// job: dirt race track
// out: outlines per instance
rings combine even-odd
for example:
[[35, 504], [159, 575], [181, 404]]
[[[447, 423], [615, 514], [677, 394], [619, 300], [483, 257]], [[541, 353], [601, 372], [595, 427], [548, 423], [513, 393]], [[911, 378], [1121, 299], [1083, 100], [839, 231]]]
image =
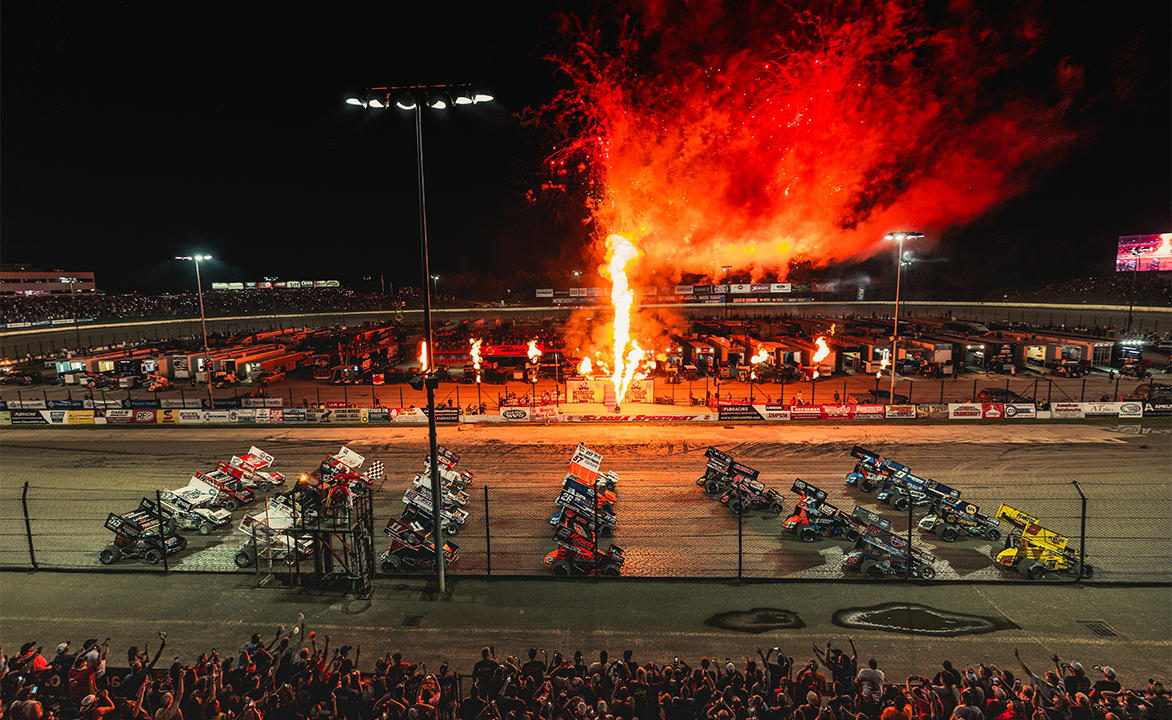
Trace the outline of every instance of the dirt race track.
[[[1097, 582], [1172, 582], [1169, 423], [1148, 421], [1142, 424], [1077, 423], [895, 426], [891, 425], [681, 426], [464, 426], [440, 429], [440, 443], [463, 455], [459, 468], [474, 473], [466, 524], [455, 539], [461, 554], [449, 573], [459, 575], [503, 575], [544, 575], [541, 557], [555, 548], [548, 519], [571, 453], [579, 441], [604, 455], [603, 469], [619, 473], [618, 527], [611, 541], [627, 552], [623, 575], [650, 577], [738, 577], [802, 579], [859, 578], [839, 566], [847, 541], [824, 539], [806, 545], [781, 528], [798, 497], [789, 488], [797, 476], [830, 492], [830, 501], [848, 512], [858, 503], [889, 518], [897, 532], [907, 534], [907, 517], [842, 481], [855, 465], [849, 451], [857, 443], [911, 467], [917, 473], [962, 490], [962, 497], [992, 515], [1002, 501], [1037, 516], [1046, 527], [1069, 536], [1077, 550], [1081, 504], [1073, 480], [1087, 496], [1086, 552]], [[376, 553], [387, 546], [378, 529], [403, 510], [401, 498], [427, 451], [426, 427], [166, 428], [5, 429], [0, 443], [0, 566], [31, 567], [20, 492], [25, 483], [36, 557], [40, 568], [104, 569], [96, 557], [113, 536], [102, 527], [107, 513], [131, 511], [143, 495], [183, 486], [194, 471], [206, 471], [255, 445], [277, 457], [273, 468], [290, 477], [311, 470], [342, 445], [387, 466], [388, 479], [375, 496]], [[780, 517], [759, 511], [744, 516], [738, 553], [738, 518], [695, 485], [705, 466], [704, 449], [713, 444], [760, 471], [762, 480], [785, 495], [785, 511]], [[950, 544], [916, 528], [914, 541], [935, 556], [938, 580], [1021, 580], [991, 562], [992, 541], [966, 538]], [[239, 572], [231, 559], [245, 537], [234, 529], [244, 511], [236, 511], [232, 524], [204, 537], [190, 531], [188, 549], [170, 558], [171, 570]], [[112, 569], [149, 568], [140, 560], [124, 560]], [[486, 488], [491, 538], [485, 537]]]

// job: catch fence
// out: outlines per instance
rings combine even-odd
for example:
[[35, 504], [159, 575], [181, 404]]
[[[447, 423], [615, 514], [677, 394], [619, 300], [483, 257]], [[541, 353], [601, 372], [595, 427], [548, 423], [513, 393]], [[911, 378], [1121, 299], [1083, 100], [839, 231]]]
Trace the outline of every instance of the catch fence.
[[[597, 539], [601, 550], [618, 545], [624, 552], [623, 576], [649, 578], [694, 578], [784, 580], [861, 580], [861, 574], [842, 565], [843, 556], [856, 547], [849, 539], [820, 536], [808, 543], [783, 527], [795, 509], [796, 497], [786, 492], [781, 515], [761, 509], [737, 515], [693, 484], [660, 486], [632, 482], [618, 487], [615, 511], [618, 520], [612, 536]], [[106, 566], [98, 557], [114, 538], [104, 526], [109, 513], [135, 510], [143, 493], [105, 489], [55, 488], [27, 485], [0, 489], [0, 567], [100, 571], [256, 572], [255, 568], [238, 569], [233, 559], [247, 539], [236, 529], [243, 514], [260, 510], [259, 502], [235, 512], [232, 522], [204, 536], [195, 531], [180, 531], [187, 541], [185, 548], [154, 566], [142, 558], [125, 558]], [[1085, 582], [1172, 582], [1172, 540], [1166, 530], [1172, 522], [1167, 505], [1124, 488], [1114, 488], [1111, 497], [1083, 497], [1074, 483], [996, 498], [974, 494], [963, 498], [993, 516], [1001, 502], [1036, 517], [1041, 526], [1064, 537], [1069, 549], [1084, 556], [1094, 573]], [[550, 576], [542, 558], [557, 549], [550, 520], [559, 487], [550, 484], [547, 492], [529, 487], [473, 486], [468, 489], [468, 520], [449, 540], [459, 546], [458, 559], [447, 570], [453, 576]], [[963, 534], [952, 543], [918, 527], [927, 509], [912, 505], [912, 546], [932, 555], [936, 581], [1021, 581], [1024, 575], [997, 564], [993, 557], [1004, 548], [1012, 527], [1002, 519], [999, 540]], [[844, 487], [829, 499], [849, 515], [856, 503], [890, 520], [893, 535], [908, 538], [909, 512], [899, 512], [854, 487]], [[403, 514], [402, 492], [387, 487], [373, 495], [374, 549], [377, 556], [391, 543], [381, 532], [388, 519]], [[1048, 573], [1044, 582], [1076, 582], [1077, 569]]]

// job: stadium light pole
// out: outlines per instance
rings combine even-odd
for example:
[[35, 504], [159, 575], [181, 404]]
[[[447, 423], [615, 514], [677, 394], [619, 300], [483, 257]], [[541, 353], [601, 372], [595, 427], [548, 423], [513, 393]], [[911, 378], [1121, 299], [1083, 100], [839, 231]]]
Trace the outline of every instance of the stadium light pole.
[[75, 340], [77, 344], [77, 354], [81, 355], [81, 346], [78, 314], [77, 310], [76, 293], [76, 286], [81, 280], [75, 277], [61, 277], [58, 281], [70, 285], [70, 292], [72, 303], [72, 311], [74, 315], [75, 335]]
[[202, 294], [202, 286], [200, 277], [199, 266], [200, 261], [213, 259], [211, 255], [196, 255], [192, 256], [175, 256], [178, 260], [192, 261], [195, 266], [197, 281], [197, 292], [199, 303], [204, 349], [204, 361], [205, 383], [207, 387], [210, 408], [214, 410], [214, 399], [212, 394], [210, 357], [206, 324], [206, 319]]
[[884, 239], [889, 241], [894, 240], [898, 243], [897, 258], [897, 285], [895, 299], [894, 314], [895, 318], [893, 331], [891, 364], [889, 369], [890, 377], [889, 404], [895, 404], [895, 371], [897, 359], [897, 351], [899, 334], [898, 329], [900, 283], [903, 260], [902, 246], [905, 240], [924, 238], [923, 233], [902, 231], [885, 234]]
[[[449, 100], [456, 105], [469, 105], [493, 101], [492, 95], [473, 92], [469, 85], [412, 86], [368, 88], [365, 98], [349, 97], [344, 103], [368, 109], [387, 109], [393, 105], [400, 110], [414, 110], [415, 124], [422, 273], [424, 296], [424, 332], [426, 340], [426, 376], [413, 377], [411, 384], [416, 390], [426, 387], [427, 393], [429, 436], [429, 455], [436, 576], [438, 593], [445, 592], [445, 562], [443, 553], [444, 541], [441, 522], [443, 506], [438, 461], [438, 448], [434, 392], [439, 383], [433, 358], [434, 349], [431, 312], [431, 281], [434, 276], [430, 274], [427, 231], [422, 130], [422, 108], [425, 104], [436, 111], [448, 108]], [[448, 97], [448, 92], [455, 93], [455, 97]]]
[[1129, 334], [1132, 328], [1133, 312], [1136, 290], [1136, 282], [1140, 266], [1140, 257], [1143, 253], [1143, 248], [1140, 246], [1133, 246], [1128, 252], [1135, 257], [1135, 264], [1133, 268], [1133, 281], [1130, 296], [1129, 309], [1125, 334]]

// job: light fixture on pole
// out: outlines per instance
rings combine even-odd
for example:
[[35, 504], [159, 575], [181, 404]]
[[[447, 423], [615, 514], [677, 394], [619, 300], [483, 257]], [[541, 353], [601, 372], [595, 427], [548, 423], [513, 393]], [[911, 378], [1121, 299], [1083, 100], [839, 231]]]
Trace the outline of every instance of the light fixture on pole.
[[430, 278], [433, 283], [433, 291], [438, 297], [438, 282], [441, 276], [435, 275], [431, 275]]
[[891, 377], [888, 404], [895, 404], [895, 372], [897, 360], [899, 303], [900, 287], [900, 281], [903, 262], [903, 255], [902, 248], [904, 240], [918, 239], [924, 237], [923, 233], [902, 231], [885, 234], [884, 239], [889, 241], [894, 240], [898, 243], [897, 258], [897, 284], [895, 300], [895, 319], [893, 331], [891, 361], [889, 368]]
[[433, 505], [433, 532], [437, 589], [442, 594], [445, 590], [445, 578], [444, 541], [442, 527], [442, 496], [438, 462], [438, 449], [434, 392], [439, 382], [433, 357], [434, 348], [431, 312], [431, 280], [438, 280], [438, 276], [432, 276], [429, 267], [422, 133], [422, 109], [425, 104], [432, 109], [439, 110], [447, 107], [446, 99], [440, 93], [456, 92], [455, 105], [468, 105], [493, 101], [492, 95], [473, 92], [467, 84], [446, 86], [412, 86], [369, 88], [364, 98], [348, 97], [346, 104], [375, 109], [387, 109], [393, 105], [401, 110], [414, 110], [415, 123], [421, 252], [424, 305], [423, 311], [426, 348], [426, 376], [418, 376], [409, 383], [417, 390], [426, 387], [428, 413], [430, 482]]
[[1140, 267], [1140, 256], [1145, 253], [1143, 246], [1134, 246], [1127, 251], [1135, 258], [1135, 263], [1133, 269], [1133, 279], [1130, 297], [1129, 308], [1126, 328], [1125, 333], [1130, 333], [1132, 326], [1133, 311], [1136, 289], [1136, 281]]
[[76, 298], [76, 286], [81, 280], [74, 277], [61, 277], [58, 281], [70, 285], [70, 292], [72, 303], [72, 312], [74, 316], [75, 334], [75, 338], [77, 345], [77, 354], [81, 355], [81, 346], [79, 325], [79, 321]]
[[725, 295], [725, 316], [727, 317], [729, 313], [729, 297], [731, 289], [728, 284], [728, 275], [732, 268], [732, 267], [728, 265], [722, 266], [723, 276], [723, 280], [725, 288], [724, 297]]
[[211, 255], [196, 255], [192, 256], [175, 256], [178, 260], [192, 261], [195, 265], [197, 281], [197, 292], [198, 296], [204, 347], [204, 371], [210, 408], [214, 409], [214, 399], [212, 394], [210, 354], [208, 344], [205, 313], [202, 295], [202, 286], [200, 277], [199, 266], [200, 261], [213, 259]]

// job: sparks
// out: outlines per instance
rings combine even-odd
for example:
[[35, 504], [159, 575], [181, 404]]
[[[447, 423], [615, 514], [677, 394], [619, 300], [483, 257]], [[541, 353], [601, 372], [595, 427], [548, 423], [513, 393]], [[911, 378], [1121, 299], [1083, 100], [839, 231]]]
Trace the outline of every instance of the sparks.
[[612, 282], [611, 300], [614, 307], [613, 338], [614, 368], [611, 379], [615, 389], [617, 403], [621, 404], [643, 356], [643, 351], [630, 336], [631, 313], [634, 297], [628, 283], [627, 268], [639, 256], [639, 252], [629, 240], [619, 234], [612, 234], [608, 240], [608, 264], [606, 269]]

